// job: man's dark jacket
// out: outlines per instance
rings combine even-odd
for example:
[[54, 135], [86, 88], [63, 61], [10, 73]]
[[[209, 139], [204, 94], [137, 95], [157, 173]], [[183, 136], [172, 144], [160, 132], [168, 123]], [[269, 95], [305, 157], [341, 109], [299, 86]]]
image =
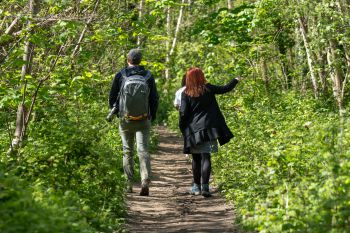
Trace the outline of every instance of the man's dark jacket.
[[[122, 75], [120, 70], [115, 76], [113, 80], [112, 85], [109, 96], [109, 107], [111, 108], [114, 106], [118, 107], [117, 108], [117, 115], [119, 118], [119, 94], [123, 80]], [[158, 106], [158, 99], [159, 99], [154, 77], [151, 75], [147, 82], [149, 86], [150, 91], [149, 98], [149, 104], [151, 120], [154, 121], [156, 117], [156, 114]], [[147, 72], [147, 70], [145, 70], [143, 66], [130, 66], [132, 67], [128, 67], [124, 68], [126, 72], [126, 76], [129, 76], [137, 74], [145, 77]]]
[[190, 147], [205, 142], [217, 139], [221, 146], [228, 142], [233, 136], [225, 121], [224, 117], [220, 110], [214, 94], [223, 94], [232, 90], [238, 82], [238, 80], [234, 78], [231, 82], [224, 86], [218, 86], [210, 84], [205, 84], [206, 90], [203, 95], [196, 97], [191, 97], [185, 94], [185, 90], [182, 94], [181, 101], [179, 125], [181, 131], [184, 139], [184, 153], [190, 153]]

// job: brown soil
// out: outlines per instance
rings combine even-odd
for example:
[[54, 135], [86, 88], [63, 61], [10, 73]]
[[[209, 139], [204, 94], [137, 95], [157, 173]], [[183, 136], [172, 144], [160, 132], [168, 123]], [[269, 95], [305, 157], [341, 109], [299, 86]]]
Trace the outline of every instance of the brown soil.
[[170, 132], [164, 127], [160, 127], [157, 129], [159, 136], [159, 145], [157, 153], [152, 156], [152, 182], [150, 188], [150, 196], [146, 197], [139, 196], [140, 185], [133, 185], [134, 192], [127, 195], [128, 214], [126, 228], [131, 232], [197, 232], [238, 232], [233, 225], [234, 221], [233, 207], [222, 198], [216, 188], [211, 186], [213, 196], [209, 198], [205, 198], [201, 196], [194, 196], [189, 194], [192, 179], [190, 159], [182, 153], [182, 141], [180, 136], [174, 133]]

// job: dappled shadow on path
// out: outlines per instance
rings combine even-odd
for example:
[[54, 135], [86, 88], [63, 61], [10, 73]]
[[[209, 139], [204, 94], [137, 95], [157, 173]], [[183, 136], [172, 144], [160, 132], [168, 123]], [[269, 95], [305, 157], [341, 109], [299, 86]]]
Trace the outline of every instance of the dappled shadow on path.
[[134, 185], [134, 193], [128, 194], [127, 198], [128, 214], [126, 223], [127, 229], [131, 232], [236, 232], [234, 225], [233, 227], [234, 217], [232, 206], [226, 203], [220, 196], [216, 189], [212, 190], [213, 196], [210, 198], [205, 198], [201, 196], [193, 196], [189, 194], [189, 190], [192, 178], [190, 161], [182, 152], [182, 140], [178, 135], [169, 132], [164, 128], [158, 127], [159, 139], [158, 153], [152, 156], [152, 182], [150, 188], [150, 196], [147, 197], [139, 196], [140, 185]]

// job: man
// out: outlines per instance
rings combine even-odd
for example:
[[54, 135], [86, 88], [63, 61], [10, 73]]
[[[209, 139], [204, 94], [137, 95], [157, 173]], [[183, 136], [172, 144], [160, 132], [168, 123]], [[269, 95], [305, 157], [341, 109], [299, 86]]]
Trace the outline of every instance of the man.
[[[151, 167], [150, 162], [150, 156], [148, 150], [151, 122], [155, 121], [159, 98], [157, 91], [154, 78], [149, 71], [142, 66], [140, 64], [142, 57], [141, 51], [137, 49], [131, 49], [127, 56], [128, 67], [121, 70], [115, 75], [109, 96], [109, 107], [111, 108], [115, 106], [117, 109], [116, 115], [120, 118], [119, 131], [121, 136], [123, 147], [123, 164], [124, 172], [128, 179], [126, 192], [132, 193], [132, 182], [134, 174], [134, 158], [133, 160], [134, 150], [133, 152], [135, 137], [140, 166], [141, 182], [141, 187], [140, 196], [149, 196], [149, 188]], [[148, 98], [148, 112], [146, 117], [131, 117], [127, 116], [122, 105], [125, 103], [121, 101], [127, 80], [136, 76], [146, 79]], [[138, 100], [137, 104], [133, 104], [132, 108], [137, 108], [141, 106]]]

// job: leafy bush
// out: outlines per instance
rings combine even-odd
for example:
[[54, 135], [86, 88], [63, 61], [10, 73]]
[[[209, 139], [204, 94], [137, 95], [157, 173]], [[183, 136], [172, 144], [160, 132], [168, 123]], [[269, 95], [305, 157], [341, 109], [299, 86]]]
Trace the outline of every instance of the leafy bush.
[[1, 216], [0, 223], [0, 231], [5, 233], [30, 232], [84, 232], [94, 232], [93, 228], [91, 228], [83, 216], [84, 205], [77, 205], [79, 198], [71, 192], [66, 192], [63, 196], [59, 196], [50, 190], [39, 190], [40, 186], [30, 186], [30, 183], [19, 179], [18, 177], [4, 173], [4, 168], [2, 167], [0, 171], [0, 189], [1, 193], [0, 198], [0, 212]]
[[[98, 231], [111, 232], [119, 229], [123, 220], [124, 212], [124, 180], [122, 167], [121, 144], [115, 125], [111, 126], [106, 124], [103, 118], [97, 121], [90, 117], [81, 118], [79, 123], [75, 120], [76, 115], [62, 119], [53, 117], [36, 122], [36, 128], [31, 130], [31, 134], [26, 145], [22, 150], [19, 158], [14, 160], [10, 156], [6, 162], [9, 167], [14, 167], [16, 175], [27, 180], [27, 184], [33, 185], [37, 189], [26, 191], [33, 195], [33, 200], [28, 198], [29, 194], [19, 194], [18, 198], [12, 196], [11, 203], [21, 202], [22, 197], [35, 206], [48, 205], [47, 212], [53, 211], [50, 206], [62, 207], [65, 214], [57, 215], [62, 217], [59, 221], [64, 221], [64, 216], [75, 225], [82, 221], [90, 228]], [[47, 224], [40, 217], [42, 213], [37, 209], [27, 209], [25, 205], [21, 211], [38, 219], [36, 225]], [[98, 105], [90, 107], [87, 111], [77, 114], [92, 116], [88, 111], [97, 112]], [[31, 218], [23, 217], [21, 221], [31, 223]], [[48, 232], [55, 232], [54, 228], [48, 227]], [[80, 232], [75, 229], [70, 232]]]
[[[241, 95], [233, 104], [227, 97], [223, 98], [225, 113], [229, 125], [235, 134], [235, 139], [225, 146], [214, 159], [214, 168], [216, 179], [220, 184], [227, 198], [235, 203], [243, 225], [261, 232], [349, 232], [349, 179], [347, 175], [347, 170], [350, 163], [349, 138], [349, 124], [342, 123], [338, 116], [320, 108], [316, 101], [292, 92], [287, 92], [280, 95], [276, 93], [272, 96], [259, 93], [247, 96]], [[350, 120], [345, 118], [346, 123]]]
[[[37, 103], [32, 121], [29, 125], [28, 134], [25, 143], [16, 155], [5, 155], [5, 146], [10, 143], [3, 143], [1, 161], [5, 166], [4, 173], [13, 175], [3, 177], [5, 183], [3, 187], [5, 191], [4, 196], [12, 198], [5, 198], [3, 203], [7, 218], [2, 223], [3, 232], [110, 232], [123, 231], [123, 221], [125, 212], [124, 193], [124, 185], [125, 181], [122, 166], [122, 148], [117, 126], [118, 120], [110, 124], [105, 121], [108, 110], [104, 95], [109, 92], [103, 91], [106, 82], [99, 78], [99, 73], [89, 74], [85, 73], [84, 77], [71, 82], [63, 75], [58, 75], [50, 88], [44, 87], [40, 93], [41, 97]], [[6, 131], [0, 137], [2, 142], [6, 142]], [[11, 188], [8, 181], [13, 179], [15, 187]], [[57, 98], [48, 98], [52, 94]], [[6, 117], [5, 112], [2, 117]], [[24, 227], [17, 228], [13, 226]]]

